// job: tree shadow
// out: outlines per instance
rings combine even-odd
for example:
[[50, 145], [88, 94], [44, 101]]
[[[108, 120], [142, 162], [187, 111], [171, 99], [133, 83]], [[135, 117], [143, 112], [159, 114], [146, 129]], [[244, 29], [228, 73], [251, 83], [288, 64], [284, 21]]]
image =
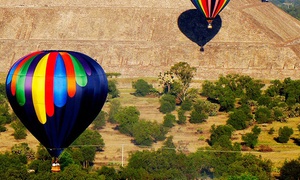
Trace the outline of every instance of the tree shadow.
[[299, 147], [300, 145], [300, 139], [298, 138], [293, 138], [295, 137], [291, 138], [294, 142], [294, 144], [298, 145]]
[[214, 38], [214, 37], [219, 31], [222, 25], [222, 21], [219, 15], [217, 15], [217, 16], [212, 23], [212, 28], [210, 29], [208, 28], [208, 24], [205, 17], [196, 9], [191, 9], [182, 13], [178, 18], [178, 26], [181, 32], [192, 41], [199, 45], [200, 47], [200, 51], [204, 51], [204, 45], [212, 39]]

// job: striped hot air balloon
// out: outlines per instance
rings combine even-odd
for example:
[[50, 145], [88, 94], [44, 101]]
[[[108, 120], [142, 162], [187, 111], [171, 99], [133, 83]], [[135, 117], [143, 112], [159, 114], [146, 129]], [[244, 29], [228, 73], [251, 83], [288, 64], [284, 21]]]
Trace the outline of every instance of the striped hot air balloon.
[[14, 111], [21, 121], [26, 127], [47, 149], [51, 156], [58, 157], [64, 148], [68, 147], [90, 124], [98, 114], [102, 108], [106, 100], [108, 89], [107, 79], [104, 71], [98, 63], [87, 55], [78, 52], [70, 51], [38, 51], [27, 55], [17, 61], [10, 69], [6, 81], [6, 90], [8, 99]]
[[212, 28], [212, 22], [216, 17], [225, 7], [228, 4], [230, 0], [191, 0], [195, 7], [205, 16], [208, 23], [208, 28]]

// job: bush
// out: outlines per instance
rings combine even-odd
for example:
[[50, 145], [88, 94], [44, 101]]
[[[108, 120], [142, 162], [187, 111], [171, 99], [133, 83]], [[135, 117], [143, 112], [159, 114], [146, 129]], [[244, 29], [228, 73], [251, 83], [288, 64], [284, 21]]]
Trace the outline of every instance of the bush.
[[245, 145], [253, 149], [257, 144], [258, 142], [258, 137], [261, 132], [261, 129], [256, 125], [252, 128], [252, 132], [250, 133], [246, 133], [246, 134], [242, 136], [242, 140], [244, 141]]
[[287, 179], [295, 179], [295, 180], [300, 178], [300, 173], [299, 168], [300, 170], [300, 164], [299, 160], [292, 160], [288, 162], [288, 161], [285, 162], [280, 171], [280, 179], [286, 180]]
[[125, 107], [120, 110], [115, 114], [115, 118], [119, 125], [118, 127], [120, 132], [127, 135], [132, 136], [133, 130], [133, 125], [139, 121], [140, 112], [139, 111], [135, 106], [127, 106], [129, 107]]
[[278, 138], [278, 142], [283, 143], [287, 143], [290, 137], [293, 133], [293, 129], [286, 126], [282, 127], [279, 128], [278, 136], [279, 134]]
[[214, 143], [218, 141], [218, 139], [222, 136], [227, 136], [228, 139], [230, 139], [234, 130], [234, 128], [232, 126], [228, 125], [218, 125], [217, 127], [214, 125], [212, 125], [210, 132], [211, 132], [210, 139], [210, 145], [214, 145]]
[[156, 123], [158, 122], [154, 122], [142, 120], [133, 125], [132, 130], [133, 128], [133, 135], [135, 142], [136, 145], [149, 146], [151, 146], [153, 142], [157, 141], [161, 141], [165, 139], [166, 138], [165, 136], [167, 132], [165, 128], [160, 124]]
[[164, 116], [163, 126], [166, 127], [170, 128], [174, 126], [174, 122], [176, 121], [176, 117], [172, 114], [169, 113]]
[[185, 111], [181, 109], [179, 109], [177, 113], [178, 113], [178, 119], [177, 123], [180, 124], [185, 124], [186, 122], [186, 120]]
[[270, 131], [269, 129], [268, 134], [272, 135], [273, 133], [274, 135], [275, 130], [273, 126], [271, 129], [270, 127]]
[[101, 110], [100, 112], [94, 120], [93, 122], [93, 126], [92, 128], [93, 130], [97, 130], [101, 129], [105, 126], [106, 122], [106, 118], [108, 115], [107, 113]]
[[108, 83], [108, 94], [111, 95], [112, 99], [113, 98], [119, 97], [119, 93], [120, 95], [119, 89], [118, 91], [116, 84], [117, 86], [117, 81], [115, 80], [109, 80]]
[[271, 117], [271, 109], [270, 111], [267, 107], [263, 106], [260, 106], [255, 113], [255, 118], [257, 122], [261, 124], [264, 123], [268, 123], [272, 122]]
[[195, 111], [197, 110], [193, 110], [190, 117], [190, 123], [200, 123], [205, 122], [208, 117], [208, 115], [204, 114], [206, 113]]
[[25, 139], [27, 135], [25, 126], [22, 124], [20, 120], [18, 120], [14, 121], [11, 125], [11, 126], [14, 130], [14, 133], [13, 134], [15, 139]]
[[165, 96], [164, 94], [160, 100], [160, 105], [161, 103], [159, 110], [161, 111], [159, 112], [165, 113], [163, 114], [169, 113], [175, 110], [176, 106], [176, 100], [175, 96], [169, 94], [165, 94]]
[[119, 100], [115, 99], [113, 99], [110, 103], [109, 107], [108, 118], [108, 122], [112, 123], [114, 123], [112, 124], [117, 123], [116, 116], [121, 109], [121, 104]]
[[0, 132], [4, 132], [7, 131], [7, 128], [1, 125], [0, 126]]
[[137, 80], [136, 82], [132, 82], [132, 87], [137, 90], [135, 91], [134, 95], [137, 96], [141, 96], [143, 97], [149, 94], [150, 93], [150, 89], [154, 88], [151, 86], [153, 85], [148, 84], [145, 80], [141, 79]]
[[181, 109], [186, 111], [190, 111], [192, 108], [192, 101], [190, 100], [184, 100], [181, 105]]
[[256, 145], [258, 142], [258, 136], [257, 136], [253, 133], [246, 133], [246, 134], [242, 136], [242, 140], [244, 141], [245, 145], [253, 149]]
[[170, 113], [174, 110], [173, 105], [169, 102], [163, 101], [165, 102], [161, 102], [161, 107], [160, 105], [159, 111], [163, 113], [164, 114]]
[[261, 152], [271, 152], [274, 150], [272, 148], [267, 145], [260, 145], [258, 151]]
[[243, 110], [238, 110], [240, 109], [233, 111], [234, 112], [229, 115], [229, 119], [227, 120], [227, 124], [230, 125], [237, 130], [241, 130], [246, 128], [247, 127], [247, 123], [245, 122], [249, 121], [249, 118], [248, 117]]

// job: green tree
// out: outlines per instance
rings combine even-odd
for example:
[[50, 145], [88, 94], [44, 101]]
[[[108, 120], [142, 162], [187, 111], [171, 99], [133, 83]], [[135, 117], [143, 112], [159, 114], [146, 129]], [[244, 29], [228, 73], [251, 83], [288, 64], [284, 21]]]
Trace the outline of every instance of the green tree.
[[64, 167], [70, 166], [68, 165], [73, 164], [75, 163], [73, 159], [70, 151], [66, 150], [60, 155], [60, 166], [62, 171], [66, 168]]
[[149, 94], [151, 89], [153, 88], [153, 86], [149, 84], [144, 80], [143, 79], [139, 79], [135, 82], [132, 82], [132, 86], [135, 90], [135, 91], [134, 95], [137, 96], [141, 96], [143, 97]]
[[268, 86], [269, 87], [265, 90], [265, 94], [271, 97], [274, 97], [279, 95], [282, 94], [283, 86], [283, 85], [280, 80], [273, 80], [269, 83], [272, 85]]
[[106, 112], [101, 110], [97, 117], [95, 118], [92, 124], [93, 124], [93, 125], [92, 129], [94, 130], [98, 130], [103, 128], [104, 127], [106, 123], [106, 119], [108, 115]]
[[261, 131], [261, 129], [256, 125], [252, 128], [252, 132], [250, 133], [246, 133], [246, 134], [242, 136], [242, 140], [244, 141], [245, 145], [253, 149], [257, 144], [258, 142], [258, 137]]
[[96, 131], [87, 129], [72, 143], [71, 147], [79, 148], [79, 149], [81, 153], [80, 155], [76, 154], [76, 157], [80, 157], [82, 161], [80, 162], [84, 168], [88, 168], [90, 163], [93, 162], [94, 159], [96, 154], [96, 151], [100, 151], [104, 148], [104, 144], [105, 145], [101, 135], [100, 135], [98, 131]]
[[175, 96], [174, 96], [170, 94], [166, 94], [162, 96], [160, 100], [160, 106], [159, 108], [160, 112], [165, 113], [163, 114], [169, 113], [175, 110], [176, 106], [176, 100]]
[[[172, 151], [162, 149], [157, 151], [138, 151], [132, 154], [131, 155], [129, 160], [128, 165], [123, 171], [124, 175], [127, 174], [127, 176], [122, 178], [127, 179], [133, 177], [139, 177], [136, 179], [196, 179], [195, 172], [191, 165], [189, 167], [188, 159], [186, 155], [182, 154], [177, 154], [173, 151]], [[131, 170], [131, 173], [128, 173], [128, 170]], [[136, 173], [140, 176], [134, 175]], [[135, 172], [133, 175], [132, 172], [133, 171]]]
[[120, 178], [119, 175], [116, 170], [112, 167], [102, 166], [101, 169], [97, 170], [98, 175], [103, 175], [105, 176], [105, 180], [115, 180]]
[[234, 128], [232, 126], [228, 125], [218, 125], [217, 127], [214, 125], [212, 125], [210, 132], [211, 132], [210, 139], [210, 144], [211, 146], [215, 144], [214, 143], [218, 141], [218, 140], [221, 136], [225, 136], [229, 139], [230, 139], [234, 130]]
[[272, 121], [271, 118], [271, 110], [264, 106], [260, 106], [255, 113], [255, 118], [257, 122], [261, 124], [264, 123], [270, 123]]
[[155, 143], [157, 141], [161, 141], [165, 140], [166, 136], [167, 132], [168, 134], [168, 129], [166, 128], [161, 124], [156, 121], [155, 121], [151, 123], [151, 135]]
[[120, 92], [119, 91], [117, 88], [117, 81], [115, 80], [108, 80], [108, 94], [112, 97], [110, 98], [114, 98], [119, 97]]
[[212, 99], [216, 99], [217, 98], [216, 96], [215, 89], [216, 91], [216, 86], [213, 82], [206, 80], [205, 80], [202, 85], [202, 90], [201, 95], [204, 96], [208, 97]]
[[245, 174], [233, 176], [229, 176], [227, 180], [259, 180], [258, 177], [252, 175], [247, 173], [245, 173]]
[[224, 88], [218, 99], [219, 99], [220, 107], [221, 105], [220, 110], [222, 110], [228, 112], [234, 108], [235, 104], [235, 96], [234, 92], [233, 92], [227, 88]]
[[135, 142], [136, 145], [149, 146], [151, 146], [154, 140], [155, 139], [151, 136], [152, 132], [152, 126], [151, 128], [152, 123], [149, 121], [140, 121], [136, 123], [134, 123], [132, 129], [133, 135]]
[[187, 111], [180, 109], [179, 108], [177, 112], [178, 114], [178, 119], [177, 123], [180, 124], [185, 124], [186, 123], [186, 119], [185, 112]]
[[86, 129], [72, 144], [73, 146], [78, 147], [90, 146], [95, 148], [95, 151], [99, 151], [103, 150], [103, 149], [105, 145], [104, 140], [102, 138], [101, 134], [97, 131], [92, 130], [88, 129]]
[[300, 170], [299, 172], [300, 167], [300, 163], [299, 159], [297, 160], [285, 161], [283, 165], [280, 170], [280, 179], [287, 180], [293, 180], [300, 179]]
[[174, 150], [175, 152], [176, 148], [176, 147], [173, 141], [173, 136], [169, 136], [169, 138], [168, 136], [163, 144], [163, 147], [161, 148], [165, 149]]
[[193, 105], [193, 109], [190, 116], [190, 120], [188, 120], [192, 123], [200, 123], [205, 122], [208, 117], [208, 114], [210, 110], [210, 107], [206, 104], [208, 103], [204, 103], [207, 101], [197, 100]]
[[264, 87], [264, 84], [259, 80], [253, 80], [251, 81], [247, 84], [245, 88], [246, 90], [246, 95], [249, 99], [254, 100], [258, 100], [260, 97], [262, 93], [262, 87]]
[[4, 116], [0, 116], [0, 132], [4, 132], [8, 129], [5, 127], [6, 121], [6, 117]]
[[189, 121], [191, 123], [201, 123], [205, 122], [208, 117], [209, 116], [202, 111], [200, 111], [200, 112], [194, 109], [195, 110], [192, 110]]
[[245, 145], [253, 149], [257, 144], [258, 142], [258, 137], [253, 133], [246, 133], [246, 134], [242, 136], [242, 140], [244, 141]]
[[121, 108], [121, 104], [119, 100], [115, 99], [114, 99], [110, 102], [109, 106], [108, 119], [108, 121], [111, 123], [117, 123], [116, 116], [120, 110]]
[[[263, 160], [259, 158], [252, 154], [245, 154], [247, 155], [240, 156], [233, 162], [228, 166], [225, 174], [230, 176], [230, 177], [234, 176], [238, 177], [245, 176], [245, 178], [253, 177], [253, 179], [260, 179], [258, 180], [265, 179], [271, 179], [272, 166], [272, 162], [269, 160]], [[248, 177], [244, 175], [246, 174], [244, 173], [248, 174]]]
[[134, 106], [127, 106], [129, 107], [125, 107], [120, 110], [119, 111], [115, 116], [115, 118], [119, 125], [118, 126], [119, 131], [124, 134], [131, 136], [133, 136], [133, 131], [132, 129], [134, 124], [138, 122], [139, 120], [140, 113], [136, 107]]
[[1, 179], [13, 180], [16, 179], [29, 179], [29, 175], [27, 172], [26, 166], [27, 160], [25, 163], [24, 160], [24, 156], [26, 160], [26, 158], [25, 155], [21, 155], [5, 153], [6, 154], [0, 154], [0, 175]]
[[285, 127], [280, 127], [278, 133], [278, 142], [283, 143], [287, 143], [291, 135], [294, 133], [292, 128], [287, 127], [289, 126], [283, 126]]
[[196, 68], [195, 67], [191, 67], [187, 62], [180, 62], [173, 65], [170, 70], [171, 73], [175, 73], [174, 74], [177, 78], [182, 86], [182, 88], [179, 96], [178, 97], [181, 101], [185, 100], [186, 94], [187, 96], [188, 89], [193, 78], [196, 72]]
[[11, 125], [11, 126], [14, 130], [14, 133], [13, 134], [15, 139], [25, 139], [27, 135], [26, 130], [27, 132], [27, 130], [21, 121], [17, 119], [17, 120], [14, 121]]
[[187, 99], [183, 101], [182, 100], [181, 106], [180, 106], [182, 110], [186, 111], [190, 111], [191, 110], [193, 105], [192, 100], [188, 99]]
[[175, 122], [176, 122], [176, 118], [175, 115], [169, 113], [164, 116], [164, 120], [163, 123], [164, 127], [172, 128], [173, 127]]
[[241, 109], [237, 109], [235, 110], [230, 114], [229, 115], [229, 119], [227, 120], [227, 124], [230, 125], [237, 130], [241, 130], [246, 128], [247, 126], [247, 122], [250, 120], [248, 115]]

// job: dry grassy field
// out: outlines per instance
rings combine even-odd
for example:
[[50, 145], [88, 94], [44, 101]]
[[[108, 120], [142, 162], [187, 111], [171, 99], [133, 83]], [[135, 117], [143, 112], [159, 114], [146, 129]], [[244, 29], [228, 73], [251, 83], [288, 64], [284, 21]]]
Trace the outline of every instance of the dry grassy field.
[[[252, 153], [262, 158], [269, 159], [274, 163], [274, 167], [280, 167], [284, 161], [297, 158], [300, 156], [300, 147], [291, 139], [287, 144], [279, 144], [274, 139], [278, 134], [279, 127], [284, 126], [292, 127], [294, 131], [293, 138], [299, 138], [300, 136], [297, 127], [300, 120], [299, 118], [290, 118], [287, 123], [281, 123], [277, 122], [266, 125], [260, 125], [262, 131], [259, 137], [259, 143], [257, 147], [261, 145], [266, 145], [272, 148], [273, 152], [258, 152], [257, 150], [245, 151], [242, 153]], [[95, 166], [96, 168], [102, 165], [111, 165], [118, 166], [127, 163], [130, 153], [139, 150], [156, 150], [162, 146], [163, 142], [158, 142], [149, 147], [141, 147], [135, 146], [132, 142], [132, 138], [119, 133], [118, 131], [114, 130], [115, 125], [108, 123], [103, 129], [99, 131], [103, 138], [105, 143], [104, 151], [96, 153]], [[218, 125], [225, 124], [229, 114], [224, 113], [220, 113], [216, 116], [213, 116], [208, 118], [207, 122], [200, 124], [192, 124], [188, 123], [184, 125], [177, 125], [172, 128], [166, 136], [173, 136], [173, 141], [176, 146], [177, 150], [187, 153], [195, 152], [200, 147], [209, 146], [205, 140], [209, 138], [210, 135], [209, 130], [213, 124]], [[125, 81], [120, 80], [119, 89], [121, 93], [119, 99], [123, 107], [124, 106], [136, 106], [140, 112], [140, 119], [145, 120], [156, 121], [160, 123], [163, 121], [163, 114], [159, 112], [159, 97], [136, 97], [132, 95], [133, 89], [130, 88], [131, 80], [126, 79]], [[15, 144], [23, 142], [28, 143], [31, 148], [35, 150], [39, 142], [29, 133], [25, 140], [15, 140], [12, 135], [14, 130], [8, 125], [8, 131], [4, 132], [0, 134], [1, 143], [0, 148], [0, 152], [10, 151], [10, 148]], [[251, 131], [251, 127], [245, 130], [235, 132], [233, 142], [241, 142], [241, 136], [247, 132]], [[271, 127], [274, 127], [275, 131], [274, 135], [269, 135], [268, 132]], [[103, 108], [104, 111], [108, 111], [108, 103]], [[202, 134], [197, 133], [198, 128], [202, 130]]]

